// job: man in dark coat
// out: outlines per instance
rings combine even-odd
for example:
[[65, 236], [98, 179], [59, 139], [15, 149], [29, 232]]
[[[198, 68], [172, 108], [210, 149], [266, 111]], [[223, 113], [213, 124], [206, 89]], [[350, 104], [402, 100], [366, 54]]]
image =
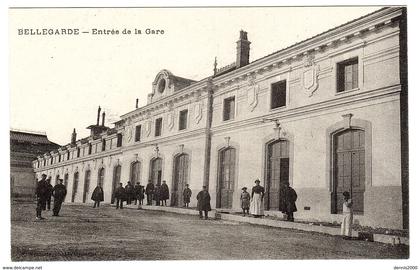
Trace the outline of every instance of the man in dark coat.
[[53, 216], [59, 216], [59, 212], [61, 208], [61, 206], [64, 200], [67, 193], [67, 191], [65, 185], [63, 185], [63, 179], [59, 179], [59, 183], [53, 187], [52, 192], [53, 197], [54, 197]]
[[287, 194], [286, 196], [287, 190], [288, 188], [287, 183], [281, 183], [279, 193], [280, 193], [279, 198], [279, 211], [286, 215], [287, 213], [287, 199], [286, 201]]
[[155, 189], [154, 185], [151, 180], [149, 180], [147, 185], [146, 188], [145, 192], [147, 197], [147, 205], [152, 205], [152, 201], [154, 190]]
[[206, 186], [203, 186], [203, 189], [198, 193], [196, 199], [197, 197], [198, 202], [197, 203], [197, 208], [199, 212], [199, 216], [201, 220], [203, 217], [203, 213], [202, 213], [204, 210], [205, 218], [206, 219], [208, 219], [208, 211], [212, 211], [211, 210], [210, 202], [211, 198]]
[[157, 183], [154, 190], [153, 197], [156, 203], [156, 206], [160, 206], [161, 196], [161, 187], [159, 183]]
[[189, 184], [186, 184], [186, 186], [183, 192], [183, 197], [184, 207], [188, 208], [189, 207], [190, 199], [192, 195], [192, 192], [190, 188], [189, 189]]
[[51, 199], [53, 188], [53, 187], [51, 183], [51, 178], [50, 176], [47, 180], [47, 190], [46, 199], [43, 206], [43, 210], [50, 210], [51, 208]]
[[115, 192], [115, 197], [117, 201], [116, 204], [116, 209], [120, 208], [121, 210], [123, 207], [123, 202], [126, 198], [126, 192], [123, 186], [122, 187], [122, 183], [119, 183], [119, 185], [116, 189]]
[[138, 200], [139, 202], [139, 206], [140, 204], [140, 195], [141, 189], [140, 182], [137, 182], [134, 186], [134, 205], [138, 204], [137, 203]]
[[297, 195], [295, 191], [292, 187], [291, 188], [287, 182], [286, 188], [287, 186], [286, 193], [286, 208], [287, 220], [290, 221], [294, 222], [294, 215], [293, 213], [297, 211], [296, 205], [295, 203], [297, 199]]
[[36, 213], [36, 218], [37, 220], [41, 220], [46, 219], [41, 216], [42, 209], [43, 210], [47, 199], [48, 189], [48, 184], [46, 180], [46, 175], [44, 174], [42, 174], [41, 180], [37, 182], [36, 191], [37, 202]]
[[163, 205], [167, 206], [167, 201], [169, 198], [169, 189], [168, 185], [167, 185], [165, 180], [164, 179], [160, 189], [160, 200], [162, 201], [162, 205], [165, 204]]
[[104, 201], [104, 195], [103, 188], [102, 188], [100, 183], [99, 182], [97, 186], [94, 190], [92, 194], [91, 198], [94, 202], [93, 208], [99, 207], [101, 201]]
[[127, 201], [127, 205], [131, 204], [132, 200], [134, 197], [134, 188], [131, 182], [129, 181], [128, 181], [126, 186], [125, 187], [126, 197]]

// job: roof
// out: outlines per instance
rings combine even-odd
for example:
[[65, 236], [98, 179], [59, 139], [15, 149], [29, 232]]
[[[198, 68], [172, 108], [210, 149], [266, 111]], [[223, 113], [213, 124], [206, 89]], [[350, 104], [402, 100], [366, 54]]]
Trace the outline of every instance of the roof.
[[45, 144], [51, 144], [58, 145], [53, 142], [49, 141], [47, 136], [45, 135], [33, 133], [16, 131], [10, 131], [10, 140], [11, 140], [23, 143]]

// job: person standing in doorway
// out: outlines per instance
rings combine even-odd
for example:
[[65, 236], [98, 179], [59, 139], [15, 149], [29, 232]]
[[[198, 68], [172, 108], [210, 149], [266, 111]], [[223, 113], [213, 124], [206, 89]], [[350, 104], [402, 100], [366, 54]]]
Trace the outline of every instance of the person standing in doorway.
[[104, 201], [104, 193], [100, 183], [99, 182], [97, 186], [94, 190], [92, 194], [91, 198], [94, 202], [93, 208], [99, 207], [101, 201]]
[[353, 212], [353, 203], [351, 198], [350, 197], [350, 193], [346, 190], [343, 194], [344, 198], [343, 207], [343, 217], [341, 227], [341, 234], [343, 238], [347, 240], [351, 239], [352, 235]]
[[127, 201], [127, 205], [130, 205], [134, 197], [134, 188], [131, 182], [129, 181], [128, 181], [126, 186], [125, 187], [126, 197]]
[[60, 209], [63, 202], [67, 193], [67, 191], [65, 185], [63, 185], [63, 179], [59, 179], [59, 183], [57, 185], [56, 184], [52, 190], [52, 194], [54, 198], [53, 216], [59, 216]]
[[289, 221], [293, 222], [294, 220], [294, 212], [298, 211], [297, 210], [296, 203], [295, 203], [297, 199], [297, 195], [295, 191], [292, 187], [290, 187], [289, 183], [286, 183], [286, 207], [287, 221]]
[[145, 192], [147, 197], [147, 205], [152, 205], [152, 202], [154, 190], [155, 188], [153, 182], [152, 184], [152, 180], [149, 180], [147, 185], [146, 188]]
[[139, 201], [139, 206], [140, 204], [140, 182], [137, 182], [134, 186], [134, 205], [137, 205], [137, 201]]
[[264, 187], [260, 186], [260, 181], [261, 180], [257, 179], [255, 181], [255, 185], [252, 189], [251, 198], [250, 209], [250, 213], [256, 218], [260, 217], [264, 215], [263, 204], [264, 193], [265, 193]]
[[46, 174], [42, 174], [41, 179], [41, 180], [37, 182], [36, 191], [35, 193], [37, 198], [36, 216], [36, 220], [41, 220], [46, 219], [41, 216], [42, 210], [43, 210], [47, 199], [48, 189], [48, 184], [46, 180]]
[[154, 190], [153, 195], [155, 201], [155, 205], [158, 206], [162, 205], [160, 204], [161, 198], [161, 185], [158, 183], [157, 183]]
[[167, 201], [169, 198], [169, 189], [168, 185], [167, 185], [165, 180], [163, 180], [163, 183], [162, 183], [160, 191], [161, 197], [162, 207], [164, 203], [164, 206], [167, 206]]
[[192, 195], [192, 192], [190, 188], [189, 189], [189, 184], [186, 184], [186, 186], [183, 192], [183, 197], [184, 207], [188, 208], [189, 207], [190, 199]]
[[122, 183], [119, 183], [119, 185], [115, 191], [115, 197], [117, 201], [116, 204], [116, 209], [123, 209], [123, 201], [124, 201], [126, 197], [126, 193]]
[[211, 211], [211, 207], [210, 202], [211, 198], [206, 186], [203, 186], [201, 191], [197, 194], [197, 208], [199, 212], [199, 215], [200, 219], [203, 219], [203, 210], [204, 212], [204, 217], [207, 221], [208, 217], [208, 211]]
[[240, 199], [241, 203], [241, 207], [243, 211], [243, 215], [244, 217], [246, 212], [249, 216], [250, 201], [251, 197], [249, 193], [247, 191], [247, 187], [243, 187]]
[[51, 178], [50, 176], [47, 180], [47, 189], [46, 200], [43, 207], [43, 210], [50, 210], [51, 208], [51, 199], [52, 195], [53, 187], [51, 183]]

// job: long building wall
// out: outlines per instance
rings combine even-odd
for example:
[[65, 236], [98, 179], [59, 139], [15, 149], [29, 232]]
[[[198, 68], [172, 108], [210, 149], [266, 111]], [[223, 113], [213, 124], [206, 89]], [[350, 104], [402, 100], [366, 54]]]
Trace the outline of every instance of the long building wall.
[[[358, 135], [359, 145], [350, 154], [358, 156], [356, 169], [349, 170], [364, 182], [355, 187], [359, 212], [355, 216], [355, 221], [363, 225], [396, 228], [402, 227], [400, 91], [400, 37], [399, 18], [402, 9], [390, 8], [375, 13], [234, 70], [195, 82], [177, 77], [164, 69], [156, 77], [148, 105], [125, 114], [112, 132], [78, 142], [56, 153], [48, 154], [38, 159], [41, 164], [46, 160], [45, 168], [34, 162], [36, 174], [46, 173], [52, 176], [69, 174], [67, 202], [71, 201], [74, 173], [79, 171], [79, 181], [74, 202], [82, 202], [86, 170], [92, 170], [87, 202], [97, 182], [100, 168], [105, 168], [104, 184], [105, 202], [111, 202], [115, 166], [121, 165], [121, 183], [132, 180], [131, 171], [133, 162], [140, 162], [140, 183], [145, 186], [153, 171], [151, 164], [158, 157], [162, 162], [161, 180], [166, 180], [171, 191], [174, 185], [175, 159], [182, 154], [188, 155], [188, 168], [185, 183], [189, 183], [193, 192], [192, 207], [196, 204], [195, 196], [204, 184], [208, 183], [213, 207], [240, 210], [240, 193], [242, 187], [252, 187], [258, 177], [269, 193], [275, 191], [274, 177], [286, 177], [298, 194], [296, 218], [334, 222], [339, 220], [339, 195], [338, 173], [344, 178], [349, 165], [339, 163], [340, 148], [338, 139]], [[354, 88], [341, 91], [339, 82], [342, 66], [351, 61]], [[284, 81], [284, 104], [273, 109], [274, 88]], [[271, 169], [271, 148], [284, 143], [278, 165], [284, 169]], [[187, 129], [180, 130], [180, 113], [188, 110]], [[268, 194], [265, 203], [270, 212], [276, 211], [274, 196]], [[155, 137], [154, 130], [158, 118], [162, 118], [162, 134]], [[69, 160], [50, 162], [67, 151], [71, 152]], [[141, 141], [135, 142], [135, 129], [141, 124]], [[122, 146], [117, 146], [118, 135], [123, 136]], [[104, 138], [107, 142], [105, 151], [100, 150]], [[88, 154], [88, 143], [92, 143], [92, 154]], [[75, 156], [78, 146], [81, 150], [80, 158]], [[210, 153], [206, 153], [206, 142], [210, 144]], [[209, 166], [209, 177], [205, 172]], [[355, 166], [351, 157], [351, 166]], [[270, 176], [278, 173], [282, 176]]]

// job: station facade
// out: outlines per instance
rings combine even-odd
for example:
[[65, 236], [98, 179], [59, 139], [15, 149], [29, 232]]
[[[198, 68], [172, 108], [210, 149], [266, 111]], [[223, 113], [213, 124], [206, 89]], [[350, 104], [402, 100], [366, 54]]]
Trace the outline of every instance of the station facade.
[[96, 125], [90, 126], [91, 136], [78, 140], [74, 132], [71, 143], [40, 156], [32, 163], [38, 178], [43, 172], [55, 179], [63, 178], [68, 187], [67, 202], [90, 203], [90, 196], [98, 181], [103, 184], [106, 202], [113, 202], [113, 191], [118, 183], [139, 182], [145, 186], [150, 178], [155, 183], [166, 180], [171, 192], [171, 206], [182, 206], [182, 190], [188, 182], [193, 193], [192, 207], [196, 204], [195, 196], [204, 184], [209, 187], [212, 207], [232, 211], [239, 210], [241, 187], [251, 189], [257, 177], [266, 190], [265, 203], [266, 214], [279, 215], [280, 184], [288, 182], [298, 194], [296, 219], [332, 222], [341, 220], [342, 192], [350, 191], [354, 200], [355, 222], [366, 226], [406, 229], [408, 219], [407, 132], [406, 91], [405, 9], [396, 7], [382, 9], [249, 63], [250, 43], [247, 33], [241, 30], [237, 46], [236, 63], [220, 68], [215, 67], [212, 76], [196, 81], [176, 76], [166, 69], [159, 72], [153, 82], [147, 105], [122, 115], [112, 128], [104, 126], [104, 114], [100, 125], [100, 109], [98, 113]]

